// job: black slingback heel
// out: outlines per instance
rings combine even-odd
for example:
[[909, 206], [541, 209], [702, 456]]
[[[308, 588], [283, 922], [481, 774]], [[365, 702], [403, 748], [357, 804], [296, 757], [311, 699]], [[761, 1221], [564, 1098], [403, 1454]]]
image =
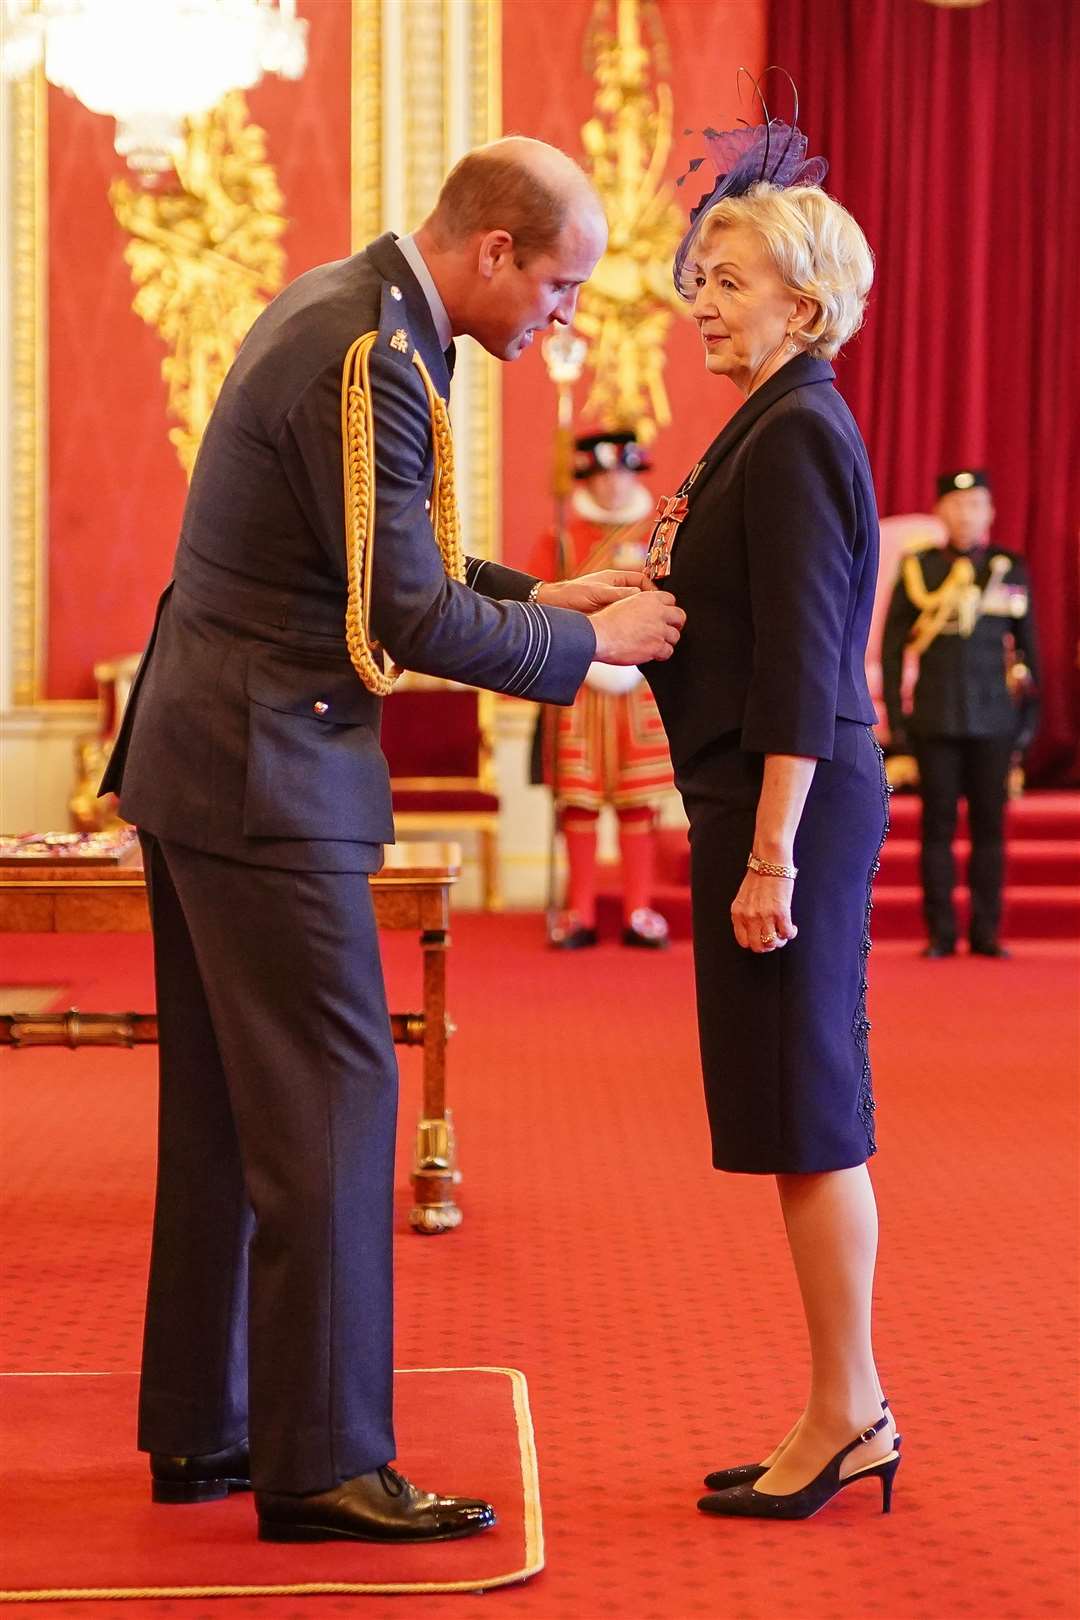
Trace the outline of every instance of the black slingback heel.
[[884, 1414], [876, 1423], [863, 1431], [831, 1459], [816, 1477], [800, 1490], [784, 1495], [772, 1495], [757, 1490], [753, 1484], [744, 1483], [703, 1497], [698, 1503], [699, 1511], [717, 1516], [750, 1517], [777, 1520], [802, 1520], [811, 1517], [842, 1489], [857, 1479], [880, 1478], [882, 1486], [882, 1513], [890, 1513], [893, 1483], [901, 1458], [895, 1448], [884, 1458], [841, 1478], [840, 1469], [844, 1460], [860, 1446], [868, 1443], [888, 1425], [888, 1417]]
[[[721, 1491], [742, 1484], [753, 1484], [767, 1472], [770, 1465], [760, 1464], [746, 1464], [718, 1470], [705, 1476], [704, 1483], [709, 1491]], [[894, 1438], [894, 1449], [899, 1451], [903, 1437], [898, 1433]], [[881, 1404], [883, 1412], [889, 1409], [888, 1398], [883, 1398]]]

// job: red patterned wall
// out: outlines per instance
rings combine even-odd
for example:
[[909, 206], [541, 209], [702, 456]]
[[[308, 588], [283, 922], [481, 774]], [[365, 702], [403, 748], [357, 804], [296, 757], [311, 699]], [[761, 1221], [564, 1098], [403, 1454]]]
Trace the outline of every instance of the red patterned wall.
[[[591, 113], [593, 89], [590, 73], [583, 63], [583, 46], [594, 0], [506, 0], [504, 7], [504, 129], [552, 141], [576, 157], [581, 155], [580, 128]], [[683, 172], [702, 144], [681, 136], [683, 128], [726, 127], [741, 110], [736, 93], [736, 71], [742, 64], [756, 72], [764, 61], [766, 0], [659, 0], [659, 10], [669, 45], [677, 138], [670, 168], [671, 179]], [[537, 535], [551, 523], [550, 474], [554, 401], [538, 347], [504, 369], [503, 558], [523, 567]], [[669, 340], [666, 380], [674, 421], [654, 445], [655, 470], [650, 481], [657, 492], [671, 492], [741, 399], [727, 380], [709, 378], [704, 372], [699, 339], [688, 318], [677, 318]]]
[[[92, 665], [97, 658], [139, 648], [146, 639], [157, 595], [168, 577], [186, 488], [185, 478], [167, 435], [161, 339], [132, 312], [133, 283], [122, 256], [126, 238], [108, 203], [108, 184], [126, 168], [113, 150], [113, 121], [90, 113], [71, 97], [49, 89], [49, 373], [48, 648], [46, 696], [67, 699], [93, 695]], [[310, 18], [308, 70], [297, 84], [270, 77], [248, 95], [252, 119], [268, 132], [269, 153], [287, 202], [286, 278], [350, 251], [349, 120], [350, 0], [301, 0], [300, 10]]]

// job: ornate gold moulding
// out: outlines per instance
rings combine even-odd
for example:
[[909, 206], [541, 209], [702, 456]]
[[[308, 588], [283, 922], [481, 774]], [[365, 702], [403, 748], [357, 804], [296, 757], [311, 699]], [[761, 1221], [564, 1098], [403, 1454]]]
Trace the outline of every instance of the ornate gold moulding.
[[189, 479], [201, 439], [222, 384], [246, 333], [268, 302], [284, 284], [285, 254], [280, 242], [287, 226], [275, 170], [268, 160], [266, 132], [249, 121], [245, 96], [234, 90], [206, 115], [189, 124], [183, 153], [176, 160], [177, 185], [149, 191], [124, 178], [113, 181], [109, 194], [115, 217], [131, 238], [123, 253], [137, 288], [133, 311], [158, 332], [169, 352], [162, 364], [170, 415], [180, 422], [168, 434]]
[[682, 215], [664, 175], [672, 144], [673, 98], [670, 86], [654, 74], [668, 69], [666, 40], [656, 0], [596, 0], [589, 41], [596, 88], [593, 115], [581, 129], [586, 165], [603, 201], [609, 228], [608, 248], [582, 292], [575, 327], [589, 343], [587, 365], [593, 376], [582, 416], [607, 428], [630, 429], [647, 443], [672, 420], [663, 378], [666, 340], [675, 312], [684, 312], [666, 268], [683, 233]]

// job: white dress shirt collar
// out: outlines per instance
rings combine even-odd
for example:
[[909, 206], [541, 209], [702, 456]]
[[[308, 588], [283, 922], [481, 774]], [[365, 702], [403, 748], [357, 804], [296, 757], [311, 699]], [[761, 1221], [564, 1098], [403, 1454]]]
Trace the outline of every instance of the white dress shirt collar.
[[444, 304], [426, 263], [413, 237], [408, 235], [397, 239], [396, 245], [416, 277], [424, 293], [431, 312], [440, 346], [444, 352], [450, 347], [453, 335], [450, 320]]

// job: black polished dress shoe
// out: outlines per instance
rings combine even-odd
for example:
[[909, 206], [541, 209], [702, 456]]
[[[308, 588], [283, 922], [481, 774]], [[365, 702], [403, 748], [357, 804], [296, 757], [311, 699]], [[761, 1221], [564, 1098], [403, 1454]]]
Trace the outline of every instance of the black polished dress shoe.
[[561, 950], [576, 950], [597, 946], [598, 936], [595, 926], [584, 926], [574, 912], [565, 912], [559, 916], [550, 929], [548, 943], [553, 948]]
[[232, 1492], [251, 1490], [250, 1465], [247, 1440], [217, 1453], [185, 1456], [152, 1453], [150, 1457], [152, 1500], [156, 1503], [197, 1503], [222, 1499]]
[[408, 1542], [459, 1539], [490, 1528], [498, 1522], [492, 1505], [480, 1500], [442, 1496], [420, 1490], [388, 1465], [352, 1478], [324, 1492], [302, 1495], [256, 1492], [255, 1501], [259, 1522], [259, 1540], [278, 1542], [309, 1542], [337, 1539], [383, 1542]]
[[623, 929], [621, 938], [624, 946], [657, 950], [667, 949], [669, 944], [669, 928], [666, 920], [661, 914], [650, 908], [643, 907], [633, 910]]
[[921, 954], [926, 959], [938, 959], [956, 956], [956, 944], [945, 941], [931, 941]]
[[581, 927], [560, 934], [552, 936], [550, 943], [554, 948], [566, 951], [594, 947], [598, 942], [598, 935], [596, 929]]
[[1011, 952], [996, 940], [984, 940], [980, 941], [972, 940], [969, 947], [970, 953], [972, 955], [998, 959], [1007, 959], [1011, 958]]

